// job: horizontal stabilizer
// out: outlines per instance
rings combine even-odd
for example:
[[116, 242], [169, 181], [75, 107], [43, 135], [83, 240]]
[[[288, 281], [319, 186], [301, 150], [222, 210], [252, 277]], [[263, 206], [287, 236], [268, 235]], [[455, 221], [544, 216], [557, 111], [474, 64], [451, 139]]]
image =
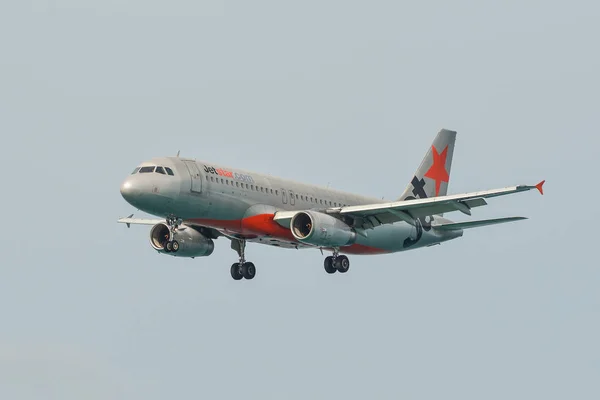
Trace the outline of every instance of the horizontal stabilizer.
[[497, 224], [527, 219], [528, 218], [522, 217], [507, 217], [503, 218], [491, 219], [484, 220], [470, 221], [451, 223], [436, 225], [432, 225], [433, 228], [437, 230], [448, 231], [459, 230], [478, 227]]

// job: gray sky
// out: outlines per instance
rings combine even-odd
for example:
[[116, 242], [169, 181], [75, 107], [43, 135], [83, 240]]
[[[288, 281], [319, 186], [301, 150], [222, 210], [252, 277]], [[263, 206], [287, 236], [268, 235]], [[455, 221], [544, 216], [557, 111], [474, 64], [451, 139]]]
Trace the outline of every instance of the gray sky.
[[[2, 143], [4, 229], [0, 229], [0, 399], [163, 399], [167, 398], [324, 399], [482, 399], [596, 399], [600, 397], [600, 275], [596, 259], [597, 169], [600, 52], [598, 48], [600, 7], [594, 2], [507, 1], [489, 5], [479, 1], [429, 1], [405, 3], [394, 1], [276, 1], [8, 0], [0, 4], [0, 128]], [[353, 257], [350, 274], [327, 276], [319, 251], [296, 252], [249, 245], [248, 256], [259, 268], [255, 281], [234, 282], [228, 269], [237, 256], [221, 238], [212, 257], [190, 260], [159, 256], [148, 246], [148, 227], [125, 228], [114, 221], [134, 211], [119, 195], [119, 184], [140, 161], [162, 155], [184, 155], [360, 193], [393, 199], [401, 193], [437, 131], [442, 127], [459, 131], [449, 191], [455, 193], [547, 180], [545, 197], [532, 192], [493, 200], [473, 213], [476, 219], [523, 214], [528, 221], [470, 231], [461, 239], [428, 249], [383, 256]]]

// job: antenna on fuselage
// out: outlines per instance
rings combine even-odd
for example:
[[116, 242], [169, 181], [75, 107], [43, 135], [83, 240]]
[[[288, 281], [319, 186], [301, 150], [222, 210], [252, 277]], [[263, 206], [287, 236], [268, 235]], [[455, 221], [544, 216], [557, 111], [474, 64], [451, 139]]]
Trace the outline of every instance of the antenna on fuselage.
[[178, 159], [179, 158], [180, 152], [180, 150], [178, 150], [177, 155]]

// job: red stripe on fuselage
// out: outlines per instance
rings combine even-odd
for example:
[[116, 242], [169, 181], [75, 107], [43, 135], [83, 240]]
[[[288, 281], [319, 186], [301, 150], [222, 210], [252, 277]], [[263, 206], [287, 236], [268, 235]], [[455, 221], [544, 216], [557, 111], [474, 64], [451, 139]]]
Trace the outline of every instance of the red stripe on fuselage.
[[[288, 241], [297, 242], [289, 229], [283, 227], [273, 220], [275, 214], [260, 214], [244, 218], [240, 220], [223, 220], [195, 218], [189, 220], [195, 224], [218, 229], [226, 230], [235, 233], [251, 237], [256, 236], [267, 236]], [[339, 252], [350, 254], [380, 254], [389, 253], [389, 251], [356, 243], [350, 246], [341, 248]]]
[[286, 240], [295, 241], [290, 229], [285, 228], [274, 221], [274, 214], [260, 214], [254, 216], [245, 218], [241, 220], [242, 233], [250, 233], [260, 235], [266, 235]]
[[271, 236], [282, 239], [295, 241], [291, 231], [283, 227], [273, 220], [274, 214], [260, 214], [240, 219], [226, 220], [202, 218], [194, 218], [190, 219], [193, 223], [204, 226], [217, 229], [223, 229], [243, 235], [262, 236]]
[[290, 230], [283, 227], [273, 220], [275, 214], [259, 214], [253, 216], [244, 218], [240, 220], [221, 220], [197, 218], [190, 219], [193, 223], [208, 227], [227, 230], [238, 234], [254, 236], [269, 236], [290, 241], [295, 241], [295, 240]]

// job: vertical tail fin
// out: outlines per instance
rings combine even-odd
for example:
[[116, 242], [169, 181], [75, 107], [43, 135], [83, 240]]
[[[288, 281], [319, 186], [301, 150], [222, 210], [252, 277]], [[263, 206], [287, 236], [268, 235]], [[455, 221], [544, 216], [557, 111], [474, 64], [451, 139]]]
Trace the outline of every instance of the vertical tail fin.
[[452, 160], [456, 136], [456, 132], [444, 129], [442, 129], [437, 135], [408, 186], [398, 200], [406, 200], [418, 198], [425, 198], [443, 196], [447, 194], [449, 180]]

